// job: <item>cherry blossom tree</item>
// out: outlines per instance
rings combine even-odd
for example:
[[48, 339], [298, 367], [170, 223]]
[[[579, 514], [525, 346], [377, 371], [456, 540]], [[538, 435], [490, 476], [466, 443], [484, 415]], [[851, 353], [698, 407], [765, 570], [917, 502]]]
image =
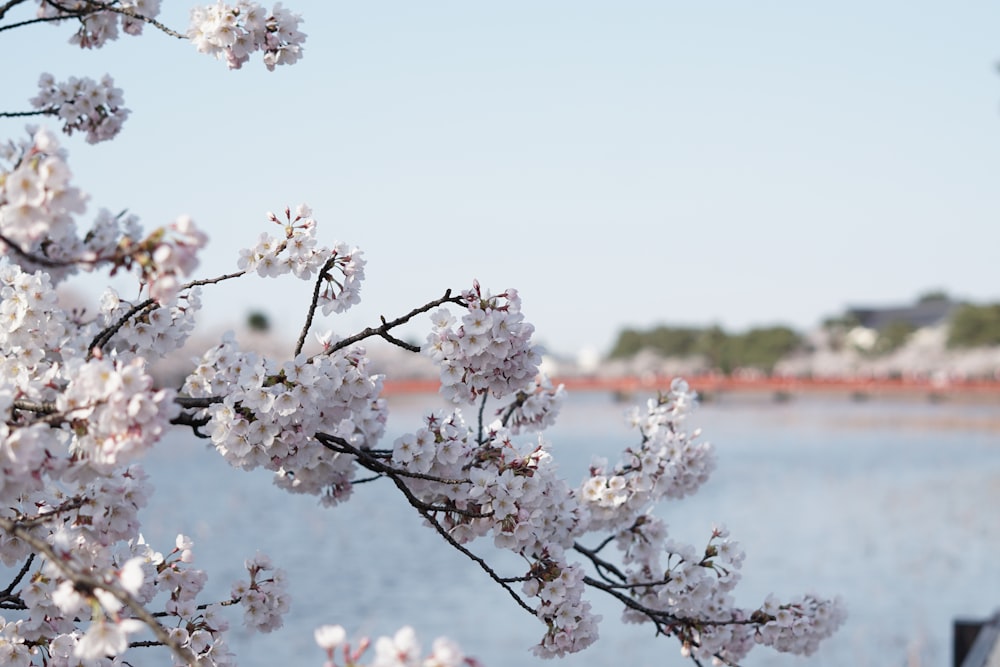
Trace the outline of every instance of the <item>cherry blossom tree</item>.
[[[841, 603], [809, 594], [784, 602], [770, 596], [754, 609], [737, 608], [732, 595], [744, 557], [738, 543], [720, 526], [699, 547], [675, 541], [653, 510], [662, 501], [689, 496], [705, 482], [715, 465], [714, 450], [688, 423], [696, 398], [683, 381], [631, 413], [636, 442], [614, 463], [595, 461], [582, 484], [560, 478], [542, 432], [556, 420], [565, 391], [539, 374], [540, 355], [517, 290], [491, 291], [477, 283], [426, 301], [411, 311], [343, 337], [321, 330], [318, 322], [358, 304], [365, 268], [364, 252], [343, 242], [322, 243], [312, 211], [304, 205], [261, 216], [265, 231], [236, 257], [234, 271], [205, 279], [192, 278], [207, 238], [187, 216], [145, 232], [135, 216], [99, 211], [82, 232], [86, 197], [73, 183], [67, 154], [51, 128], [30, 126], [24, 135], [0, 145], [0, 412], [0, 558], [15, 574], [0, 594], [0, 660], [9, 665], [136, 665], [135, 653], [162, 648], [177, 665], [234, 665], [226, 640], [230, 606], [242, 609], [244, 626], [263, 633], [279, 629], [289, 605], [284, 572], [262, 553], [245, 560], [246, 575], [223, 601], [202, 599], [208, 573], [193, 567], [193, 543], [182, 534], [168, 547], [146, 544], [137, 515], [151, 494], [141, 460], [173, 428], [207, 440], [235, 469], [269, 469], [279, 490], [315, 496], [325, 507], [347, 502], [358, 484], [376, 484], [405, 498], [417, 516], [542, 624], [534, 653], [553, 658], [584, 649], [597, 640], [601, 619], [591, 610], [591, 595], [608, 595], [621, 605], [623, 622], [649, 624], [652, 633], [675, 641], [695, 663], [737, 664], [756, 644], [809, 655], [845, 618]], [[183, 40], [237, 69], [259, 54], [268, 69], [295, 63], [304, 53], [300, 17], [277, 4], [270, 10], [250, 1], [195, 7], [186, 33], [157, 22], [159, 0], [10, 0], [0, 5], [0, 32], [41, 22], [72, 27], [70, 42], [86, 49], [151, 28]], [[270, 358], [240, 347], [230, 335], [206, 352], [179, 389], [157, 386], [145, 359], [178, 351], [194, 328], [202, 289], [229, 280], [287, 277], [313, 293], [303, 326], [289, 359]], [[408, 433], [390, 443], [382, 442], [387, 413], [382, 375], [373, 372], [364, 346], [371, 338], [431, 358], [440, 369], [441, 394], [453, 408], [429, 413]], [[2, 117], [56, 117], [64, 133], [82, 132], [91, 143], [115, 138], [130, 114], [111, 77], [58, 80], [43, 73], [29, 111], [4, 111]], [[439, 639], [425, 656], [412, 629], [352, 646], [340, 624], [316, 628], [317, 660], [346, 664], [452, 666], [475, 663], [451, 640]], [[82, 271], [133, 274], [142, 298], [127, 301], [109, 287], [91, 316], [59, 306], [54, 288]], [[418, 348], [393, 334], [413, 320], [427, 323], [426, 342]], [[497, 550], [512, 550], [524, 564], [516, 572], [501, 571], [490, 562]], [[315, 354], [304, 351], [311, 334], [322, 343]]]

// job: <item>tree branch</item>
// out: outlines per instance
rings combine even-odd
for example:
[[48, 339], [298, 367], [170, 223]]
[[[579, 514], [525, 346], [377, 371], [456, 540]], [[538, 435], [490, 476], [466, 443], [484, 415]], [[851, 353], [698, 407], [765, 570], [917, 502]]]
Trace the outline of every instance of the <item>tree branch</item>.
[[[138, 313], [146, 309], [150, 312], [163, 306], [154, 299], [150, 298], [135, 305], [114, 323], [97, 334], [88, 347], [88, 359], [92, 357], [95, 349], [101, 349], [110, 342], [114, 335], [131, 318]], [[215, 284], [244, 275], [246, 271], [239, 271], [234, 273], [222, 275], [214, 278], [197, 280], [186, 283], [179, 288], [178, 293], [185, 291], [197, 286], [202, 286], [210, 284]], [[5, 240], [1, 235], [0, 240]]]
[[55, 115], [58, 111], [53, 108], [43, 109], [30, 111], [12, 112], [0, 112], [0, 117], [8, 118], [25, 117], [44, 115]]
[[38, 23], [53, 22], [58, 22], [73, 17], [61, 16], [57, 16], [53, 17], [38, 17], [11, 24], [0, 26], [0, 32], [6, 31], [25, 26]]
[[[61, 11], [64, 15], [46, 18], [56, 21], [75, 18], [80, 19], [83, 24], [87, 16], [104, 11], [123, 15], [153, 26], [169, 36], [181, 39], [187, 39], [187, 36], [168, 27], [164, 24], [150, 17], [144, 16], [133, 9], [120, 6], [117, 2], [106, 3], [95, 0], [90, 0], [87, 7], [79, 9], [69, 8], [54, 0], [45, 0], [46, 3]], [[22, 22], [22, 25], [35, 22], [36, 21]]]
[[0, 233], [0, 240], [5, 244], [17, 255], [34, 263], [49, 268], [58, 268], [88, 263], [93, 264], [101, 260], [54, 260], [41, 255], [36, 255], [25, 250], [4, 234]]
[[[334, 451], [348, 451], [357, 457], [359, 464], [375, 472], [384, 472], [393, 482], [407, 500], [442, 537], [449, 544], [479, 565], [487, 574], [491, 578], [510, 594], [517, 604], [534, 616], [536, 612], [522, 599], [504, 578], [499, 576], [489, 565], [486, 561], [472, 552], [456, 540], [437, 520], [433, 513], [423, 507], [424, 503], [418, 499], [406, 485], [402, 477], [396, 470], [365, 454], [364, 450], [358, 450], [341, 438], [326, 434], [316, 434], [317, 440]], [[334, 443], [345, 449], [339, 450], [329, 445]]]
[[27, 1], [28, 0], [9, 0], [0, 6], [0, 20], [4, 17], [8, 11], [14, 7]]
[[460, 298], [451, 296], [451, 289], [445, 292], [444, 296], [412, 310], [408, 313], [386, 323], [383, 317], [383, 323], [380, 327], [374, 328], [369, 327], [355, 335], [344, 339], [332, 345], [321, 353], [329, 355], [367, 338], [374, 336], [380, 336], [392, 342], [392, 337], [386, 338], [385, 334], [394, 328], [406, 323], [414, 317], [446, 303], [454, 303], [458, 305], [466, 305]]
[[[25, 609], [28, 607], [21, 598], [12, 594], [17, 587], [31, 568], [31, 564], [35, 562], [35, 554], [31, 553], [25, 561], [20, 570], [11, 581], [9, 586], [0, 592], [0, 605], [7, 603], [17, 605], [16, 609]], [[5, 607], [9, 609], [12, 607]]]
[[489, 396], [489, 392], [487, 392], [482, 395], [478, 411], [478, 429], [477, 444], [482, 445], [485, 443], [484, 421], [484, 413], [486, 404]]
[[587, 557], [592, 563], [600, 576], [606, 580], [609, 585], [614, 585], [603, 572], [608, 572], [612, 574], [622, 582], [627, 581], [627, 576], [613, 564], [599, 557], [596, 552], [600, 549], [591, 550], [585, 547], [578, 542], [574, 542], [573, 549]]
[[298, 356], [301, 352], [308, 332], [311, 327], [315, 311], [317, 307], [322, 283], [328, 278], [328, 272], [335, 264], [338, 256], [335, 252], [324, 264], [320, 270], [315, 283], [312, 297], [307, 314], [306, 320], [300, 333], [295, 349], [294, 356]]

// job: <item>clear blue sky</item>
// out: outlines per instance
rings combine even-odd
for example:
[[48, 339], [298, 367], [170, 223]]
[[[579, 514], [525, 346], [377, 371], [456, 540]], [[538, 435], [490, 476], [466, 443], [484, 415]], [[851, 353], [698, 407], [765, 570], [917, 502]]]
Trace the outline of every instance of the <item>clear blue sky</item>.
[[[93, 148], [74, 138], [65, 141], [78, 184], [92, 194], [92, 205], [137, 212], [149, 228], [187, 212], [213, 237], [200, 273], [214, 275], [234, 269], [238, 250], [268, 228], [263, 212], [306, 201], [313, 207], [324, 241], [342, 240], [363, 247], [369, 262], [361, 307], [326, 324], [344, 335], [478, 279], [496, 290], [517, 286], [540, 341], [559, 352], [609, 348], [621, 326], [719, 323], [732, 329], [781, 322], [805, 329], [850, 304], [892, 304], [936, 288], [976, 301], [1000, 300], [1000, 5], [994, 2], [691, 3], [666, 1], [288, 2], [304, 16], [308, 39], [301, 63], [269, 73], [256, 58], [238, 73], [155, 30], [90, 53], [66, 44], [70, 27], [38, 26], [0, 34], [8, 54], [23, 53], [17, 68], [5, 67], [2, 108], [26, 109], [39, 74], [114, 76], [133, 112], [118, 140]], [[266, 311], [292, 334], [302, 317], [310, 286], [295, 280], [254, 279], [208, 292], [206, 322], [239, 324], [253, 308]], [[165, 2], [163, 21], [186, 29], [189, 3]], [[4, 136], [22, 132], [23, 121], [2, 119]]]

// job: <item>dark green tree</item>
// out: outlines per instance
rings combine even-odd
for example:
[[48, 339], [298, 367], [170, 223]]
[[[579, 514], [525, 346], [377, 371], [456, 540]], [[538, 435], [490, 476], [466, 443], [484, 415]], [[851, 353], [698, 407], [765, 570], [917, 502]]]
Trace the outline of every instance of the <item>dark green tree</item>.
[[956, 310], [951, 319], [947, 345], [951, 348], [961, 348], [1000, 345], [1000, 303], [982, 305], [964, 304]]

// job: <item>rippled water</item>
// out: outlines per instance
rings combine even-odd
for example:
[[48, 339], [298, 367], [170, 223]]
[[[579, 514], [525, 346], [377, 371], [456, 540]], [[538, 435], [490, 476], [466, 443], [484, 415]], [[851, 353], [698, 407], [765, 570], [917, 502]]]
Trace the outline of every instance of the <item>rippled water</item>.
[[[711, 481], [695, 497], [662, 506], [674, 537], [703, 544], [713, 522], [724, 522], [748, 552], [736, 598], [741, 605], [756, 606], [770, 591], [786, 597], [808, 590], [844, 596], [850, 612], [848, 623], [811, 658], [794, 658], [758, 648], [745, 665], [950, 665], [951, 623], [956, 616], [986, 617], [1000, 606], [1000, 573], [995, 556], [1000, 547], [1000, 454], [999, 405], [851, 402], [844, 399], [801, 399], [787, 403], [725, 398], [699, 408], [692, 420], [717, 447], [719, 466]], [[241, 576], [243, 559], [260, 548], [288, 572], [294, 599], [286, 627], [271, 636], [246, 636], [235, 617], [232, 643], [244, 666], [321, 664], [322, 657], [312, 640], [312, 629], [323, 623], [341, 623], [352, 633], [383, 634], [411, 623], [428, 647], [433, 638], [446, 633], [490, 667], [541, 664], [529, 653], [543, 626], [518, 607], [471, 563], [428, 530], [388, 483], [362, 484], [348, 504], [324, 510], [312, 498], [290, 496], [271, 485], [268, 474], [233, 471], [202, 443], [180, 433], [155, 451], [147, 465], [158, 491], [143, 516], [147, 540], [166, 551], [179, 531], [194, 536], [197, 562], [210, 572], [209, 593], [225, 598], [232, 580]], [[621, 419], [626, 406], [601, 393], [572, 396], [557, 427], [547, 433], [555, 456], [571, 481], [580, 480], [593, 453], [615, 458], [622, 447], [636, 441]], [[603, 618], [601, 639], [592, 649], [560, 661], [564, 665], [685, 665], [673, 640], [654, 639], [648, 626], [622, 626], [615, 604], [593, 597]], [[390, 438], [413, 425], [434, 397], [395, 399], [389, 426]]]

